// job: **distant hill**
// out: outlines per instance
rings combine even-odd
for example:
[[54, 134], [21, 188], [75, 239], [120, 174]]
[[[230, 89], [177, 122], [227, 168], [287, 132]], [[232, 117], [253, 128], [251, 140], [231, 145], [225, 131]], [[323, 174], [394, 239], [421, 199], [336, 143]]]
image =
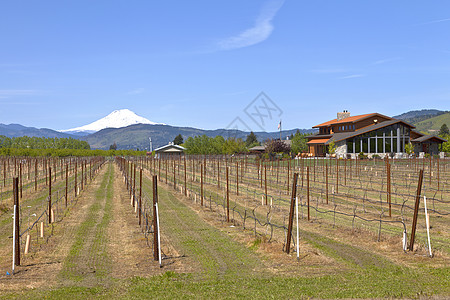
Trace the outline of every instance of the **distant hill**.
[[450, 112], [445, 112], [447, 113], [440, 114], [436, 116], [423, 120], [414, 124], [416, 126], [416, 130], [418, 130], [427, 133], [434, 134], [438, 134], [440, 128], [444, 122], [448, 126], [450, 126]]
[[[225, 138], [232, 137], [245, 139], [249, 133], [237, 130], [218, 129], [216, 130], [206, 130], [189, 127], [178, 127], [167, 125], [136, 124], [121, 128], [107, 128], [89, 135], [83, 136], [56, 131], [51, 129], [28, 127], [18, 124], [0, 124], [0, 134], [9, 137], [16, 137], [27, 136], [31, 137], [62, 138], [73, 138], [87, 141], [90, 145], [92, 149], [109, 149], [109, 146], [116, 142], [118, 149], [149, 149], [149, 137], [152, 138], [153, 149], [167, 144], [173, 141], [178, 134], [182, 135], [185, 141], [187, 138], [205, 134], [210, 137], [214, 137], [220, 135]], [[255, 132], [259, 141], [264, 141], [269, 138], [279, 138], [279, 132]], [[283, 130], [281, 134], [283, 139], [295, 133], [297, 129]], [[298, 129], [303, 133], [312, 133], [316, 130], [308, 129], [310, 130]]]
[[23, 126], [19, 124], [11, 124], [7, 125], [3, 124], [0, 124], [0, 134], [9, 137], [20, 137], [25, 136], [32, 137], [61, 138], [70, 138], [68, 137], [77, 138], [80, 138], [69, 134], [63, 133], [50, 129], [45, 128], [37, 129], [39, 128], [29, 127]]
[[447, 113], [447, 111], [443, 111], [434, 109], [423, 109], [421, 110], [416, 110], [407, 112], [393, 117], [393, 118], [402, 120], [408, 123], [412, 124], [416, 124], [424, 120], [438, 116]]
[[[245, 139], [249, 133], [244, 131], [223, 129], [211, 130], [206, 130], [189, 127], [178, 127], [167, 125], [138, 124], [122, 128], [107, 128], [85, 137], [80, 138], [89, 142], [91, 149], [109, 149], [109, 146], [116, 143], [118, 149], [141, 149], [139, 150], [149, 149], [149, 139], [151, 136], [153, 149], [167, 144], [173, 141], [178, 134], [182, 134], [184, 141], [189, 137], [201, 135], [205, 135], [209, 137], [214, 137], [220, 135], [226, 138], [232, 137]], [[279, 132], [254, 132], [259, 141], [264, 141], [269, 138], [279, 138]], [[283, 139], [290, 135], [295, 133], [298, 129], [286, 130], [281, 133]], [[311, 129], [307, 130], [299, 130], [303, 133], [311, 133], [316, 131]]]

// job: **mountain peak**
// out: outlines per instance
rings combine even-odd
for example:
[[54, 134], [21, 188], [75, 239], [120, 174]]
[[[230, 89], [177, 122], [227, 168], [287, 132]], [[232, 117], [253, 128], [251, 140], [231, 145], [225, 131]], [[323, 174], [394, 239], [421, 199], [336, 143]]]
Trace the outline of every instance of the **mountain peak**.
[[83, 132], [90, 133], [94, 132], [99, 131], [106, 128], [120, 128], [125, 127], [136, 124], [149, 124], [153, 125], [162, 124], [164, 123], [156, 123], [138, 115], [132, 111], [128, 109], [122, 109], [118, 110], [115, 110], [107, 116], [89, 124], [83, 126], [65, 130], [61, 130], [61, 132]]

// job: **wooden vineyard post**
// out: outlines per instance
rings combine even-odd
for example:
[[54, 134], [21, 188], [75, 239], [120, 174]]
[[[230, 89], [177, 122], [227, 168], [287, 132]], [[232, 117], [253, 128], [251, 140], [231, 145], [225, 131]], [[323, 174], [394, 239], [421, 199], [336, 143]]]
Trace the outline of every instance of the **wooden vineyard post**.
[[258, 165], [258, 171], [260, 172], [259, 176], [260, 182], [260, 188], [262, 189], [263, 178], [262, 174], [263, 176], [263, 170], [262, 165], [263, 165], [261, 162], [261, 167], [259, 167], [259, 162]]
[[52, 176], [51, 168], [50, 166], [48, 170], [49, 178], [49, 183], [48, 181], [49, 187], [48, 205], [48, 223], [51, 224], [52, 222], [52, 180], [51, 182]]
[[66, 177], [65, 184], [65, 205], [67, 208], [68, 194], [68, 166], [66, 163], [66, 174], [65, 179]]
[[[83, 190], [84, 186], [84, 164], [82, 160], [81, 162], [81, 190]], [[50, 179], [51, 181], [51, 178]]]
[[19, 219], [20, 221], [19, 211], [20, 213], [19, 204], [19, 181], [18, 177], [14, 177], [13, 180], [13, 186], [14, 208], [14, 237], [13, 241], [14, 245], [14, 265], [19, 266], [20, 264], [20, 224]]
[[431, 188], [432, 179], [431, 181], [432, 166], [432, 155], [430, 155], [429, 164], [429, 184]]
[[239, 165], [237, 160], [236, 162], [236, 193], [238, 197], [239, 195]]
[[186, 161], [186, 157], [184, 154], [184, 193], [186, 197], [187, 195], [187, 170]]
[[136, 165], [134, 162], [133, 167], [133, 173], [134, 171], [133, 178], [133, 190], [132, 192], [133, 196], [133, 207], [137, 206], [136, 205], [137, 200], [136, 199]]
[[260, 165], [259, 160], [258, 158], [257, 164], [255, 163], [257, 167], [257, 179], [260, 180], [260, 172], [259, 174], [260, 170]]
[[38, 161], [39, 160], [35, 159], [35, 185], [34, 183], [35, 187], [35, 192], [37, 189], [37, 184], [38, 168]]
[[48, 180], [47, 165], [47, 159], [44, 159], [43, 162], [43, 167], [45, 171], [46, 186], [47, 184], [48, 186]]
[[338, 194], [339, 180], [339, 161], [336, 157], [336, 194]]
[[298, 173], [294, 173], [294, 176], [292, 186], [292, 193], [290, 207], [289, 220], [287, 237], [286, 244], [286, 253], [289, 254], [290, 250], [291, 238], [293, 223], [294, 212], [296, 197], [296, 188], [298, 176]]
[[326, 204], [328, 204], [328, 197], [329, 199], [328, 192], [328, 163], [325, 164], [326, 178]]
[[316, 160], [316, 157], [313, 157], [313, 182], [317, 181], [316, 180], [315, 175], [316, 171], [315, 173]]
[[174, 158], [173, 163], [173, 187], [175, 191], [176, 189], [176, 161]]
[[139, 197], [138, 214], [139, 214], [138, 221], [139, 225], [141, 225], [142, 213], [142, 182], [143, 170], [144, 169], [140, 168], [140, 172], [139, 191]]
[[344, 159], [344, 186], [346, 186], [346, 182], [347, 178], [346, 179], [347, 175], [347, 159]]
[[204, 164], [201, 163], [201, 206], [203, 206], [203, 178], [204, 168]]
[[389, 217], [391, 217], [391, 177], [390, 164], [388, 160], [387, 162], [386, 168], [387, 172], [387, 201], [389, 205]]
[[166, 155], [164, 160], [165, 162], [165, 182], [167, 185], [168, 179], [168, 159]]
[[20, 162], [19, 165], [19, 185], [20, 195], [20, 199], [22, 199], [22, 189], [23, 191], [22, 187], [23, 183], [22, 172], [22, 162]]
[[190, 181], [194, 182], [195, 180], [195, 167], [194, 158], [192, 158], [192, 180]]
[[158, 175], [160, 181], [161, 179], [161, 156], [159, 156], [158, 161]]
[[74, 189], [75, 197], [77, 197], [77, 161], [75, 161], [75, 174]]
[[153, 239], [154, 245], [153, 243], [154, 255], [154, 260], [159, 260], [158, 237], [157, 226], [157, 215], [156, 208], [158, 200], [157, 176], [158, 175], [153, 175]]
[[309, 166], [306, 167], [307, 177], [307, 216], [309, 222], [310, 220], [310, 194], [309, 177]]
[[279, 177], [279, 164], [280, 166], [279, 162], [281, 161], [277, 160], [276, 175], [276, 183], [278, 187]]
[[415, 205], [414, 212], [413, 221], [412, 225], [410, 242], [409, 249], [411, 251], [413, 251], [414, 245], [416, 227], [417, 223], [418, 213], [420, 201], [420, 197], [422, 185], [423, 177], [423, 169], [421, 169], [419, 175], [419, 180], [416, 195]]
[[226, 185], [227, 183], [226, 192], [227, 209], [227, 222], [230, 222], [229, 213], [229, 169], [230, 168], [226, 167]]
[[220, 159], [218, 159], [217, 164], [217, 177], [218, 189], [220, 189]]
[[289, 190], [289, 185], [290, 169], [290, 159], [288, 159], [288, 163], [287, 174], [287, 193], [289, 193], [290, 189]]
[[439, 184], [440, 176], [440, 158], [437, 158], [437, 190], [439, 193], [440, 187], [440, 182]]
[[265, 164], [264, 170], [265, 170], [264, 174], [265, 178], [264, 182], [265, 184], [265, 204], [267, 207], [268, 203], [267, 187], [267, 169]]
[[[3, 163], [3, 186], [6, 187], [6, 160], [4, 160]], [[37, 170], [37, 158], [36, 160], [36, 170]], [[35, 173], [35, 179], [37, 175], [36, 176], [37, 172], [37, 171]], [[37, 189], [36, 187], [35, 190]]]

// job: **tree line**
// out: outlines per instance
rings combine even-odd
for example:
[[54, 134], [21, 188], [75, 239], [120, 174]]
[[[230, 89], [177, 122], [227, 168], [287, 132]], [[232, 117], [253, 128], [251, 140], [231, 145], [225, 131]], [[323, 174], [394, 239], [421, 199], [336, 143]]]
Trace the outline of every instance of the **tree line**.
[[146, 151], [123, 150], [117, 150], [113, 149], [107, 150], [91, 150], [88, 142], [70, 138], [56, 138], [34, 137], [12, 137], [0, 136], [0, 156], [31, 156], [29, 157], [46, 156], [62, 157], [73, 156], [141, 156], [146, 154]]
[[57, 138], [35, 137], [30, 137], [26, 136], [20, 137], [12, 137], [0, 136], [0, 148], [27, 149], [70, 149], [89, 150], [90, 146], [87, 142], [72, 138]]
[[[240, 138], [230, 137], [226, 139], [222, 136], [210, 137], [204, 135], [187, 138], [184, 144], [181, 135], [178, 135], [174, 141], [174, 144], [181, 144], [185, 149], [187, 154], [225, 154], [248, 153], [252, 147], [261, 145], [261, 143], [253, 132], [250, 132], [245, 141]], [[289, 155], [295, 155], [299, 153], [307, 151], [307, 141], [306, 137], [309, 134], [303, 134], [297, 131], [295, 135], [291, 135], [290, 139], [291, 141], [290, 145], [281, 140], [271, 139], [264, 141], [265, 149], [265, 153], [283, 153]]]

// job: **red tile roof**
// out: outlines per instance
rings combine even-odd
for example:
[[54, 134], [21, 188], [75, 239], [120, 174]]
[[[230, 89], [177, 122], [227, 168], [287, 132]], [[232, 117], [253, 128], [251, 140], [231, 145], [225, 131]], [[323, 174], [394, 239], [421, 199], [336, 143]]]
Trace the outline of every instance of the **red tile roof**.
[[353, 116], [343, 119], [339, 121], [336, 119], [331, 120], [327, 122], [314, 126], [313, 127], [313, 128], [329, 126], [331, 125], [338, 124], [353, 122], [360, 121], [358, 120], [364, 119], [373, 115], [380, 115], [377, 113], [372, 113], [368, 114], [365, 114], [361, 115]]
[[306, 143], [309, 144], [323, 144], [325, 143], [330, 139], [328, 138], [324, 139], [315, 139], [311, 140], [308, 142]]

